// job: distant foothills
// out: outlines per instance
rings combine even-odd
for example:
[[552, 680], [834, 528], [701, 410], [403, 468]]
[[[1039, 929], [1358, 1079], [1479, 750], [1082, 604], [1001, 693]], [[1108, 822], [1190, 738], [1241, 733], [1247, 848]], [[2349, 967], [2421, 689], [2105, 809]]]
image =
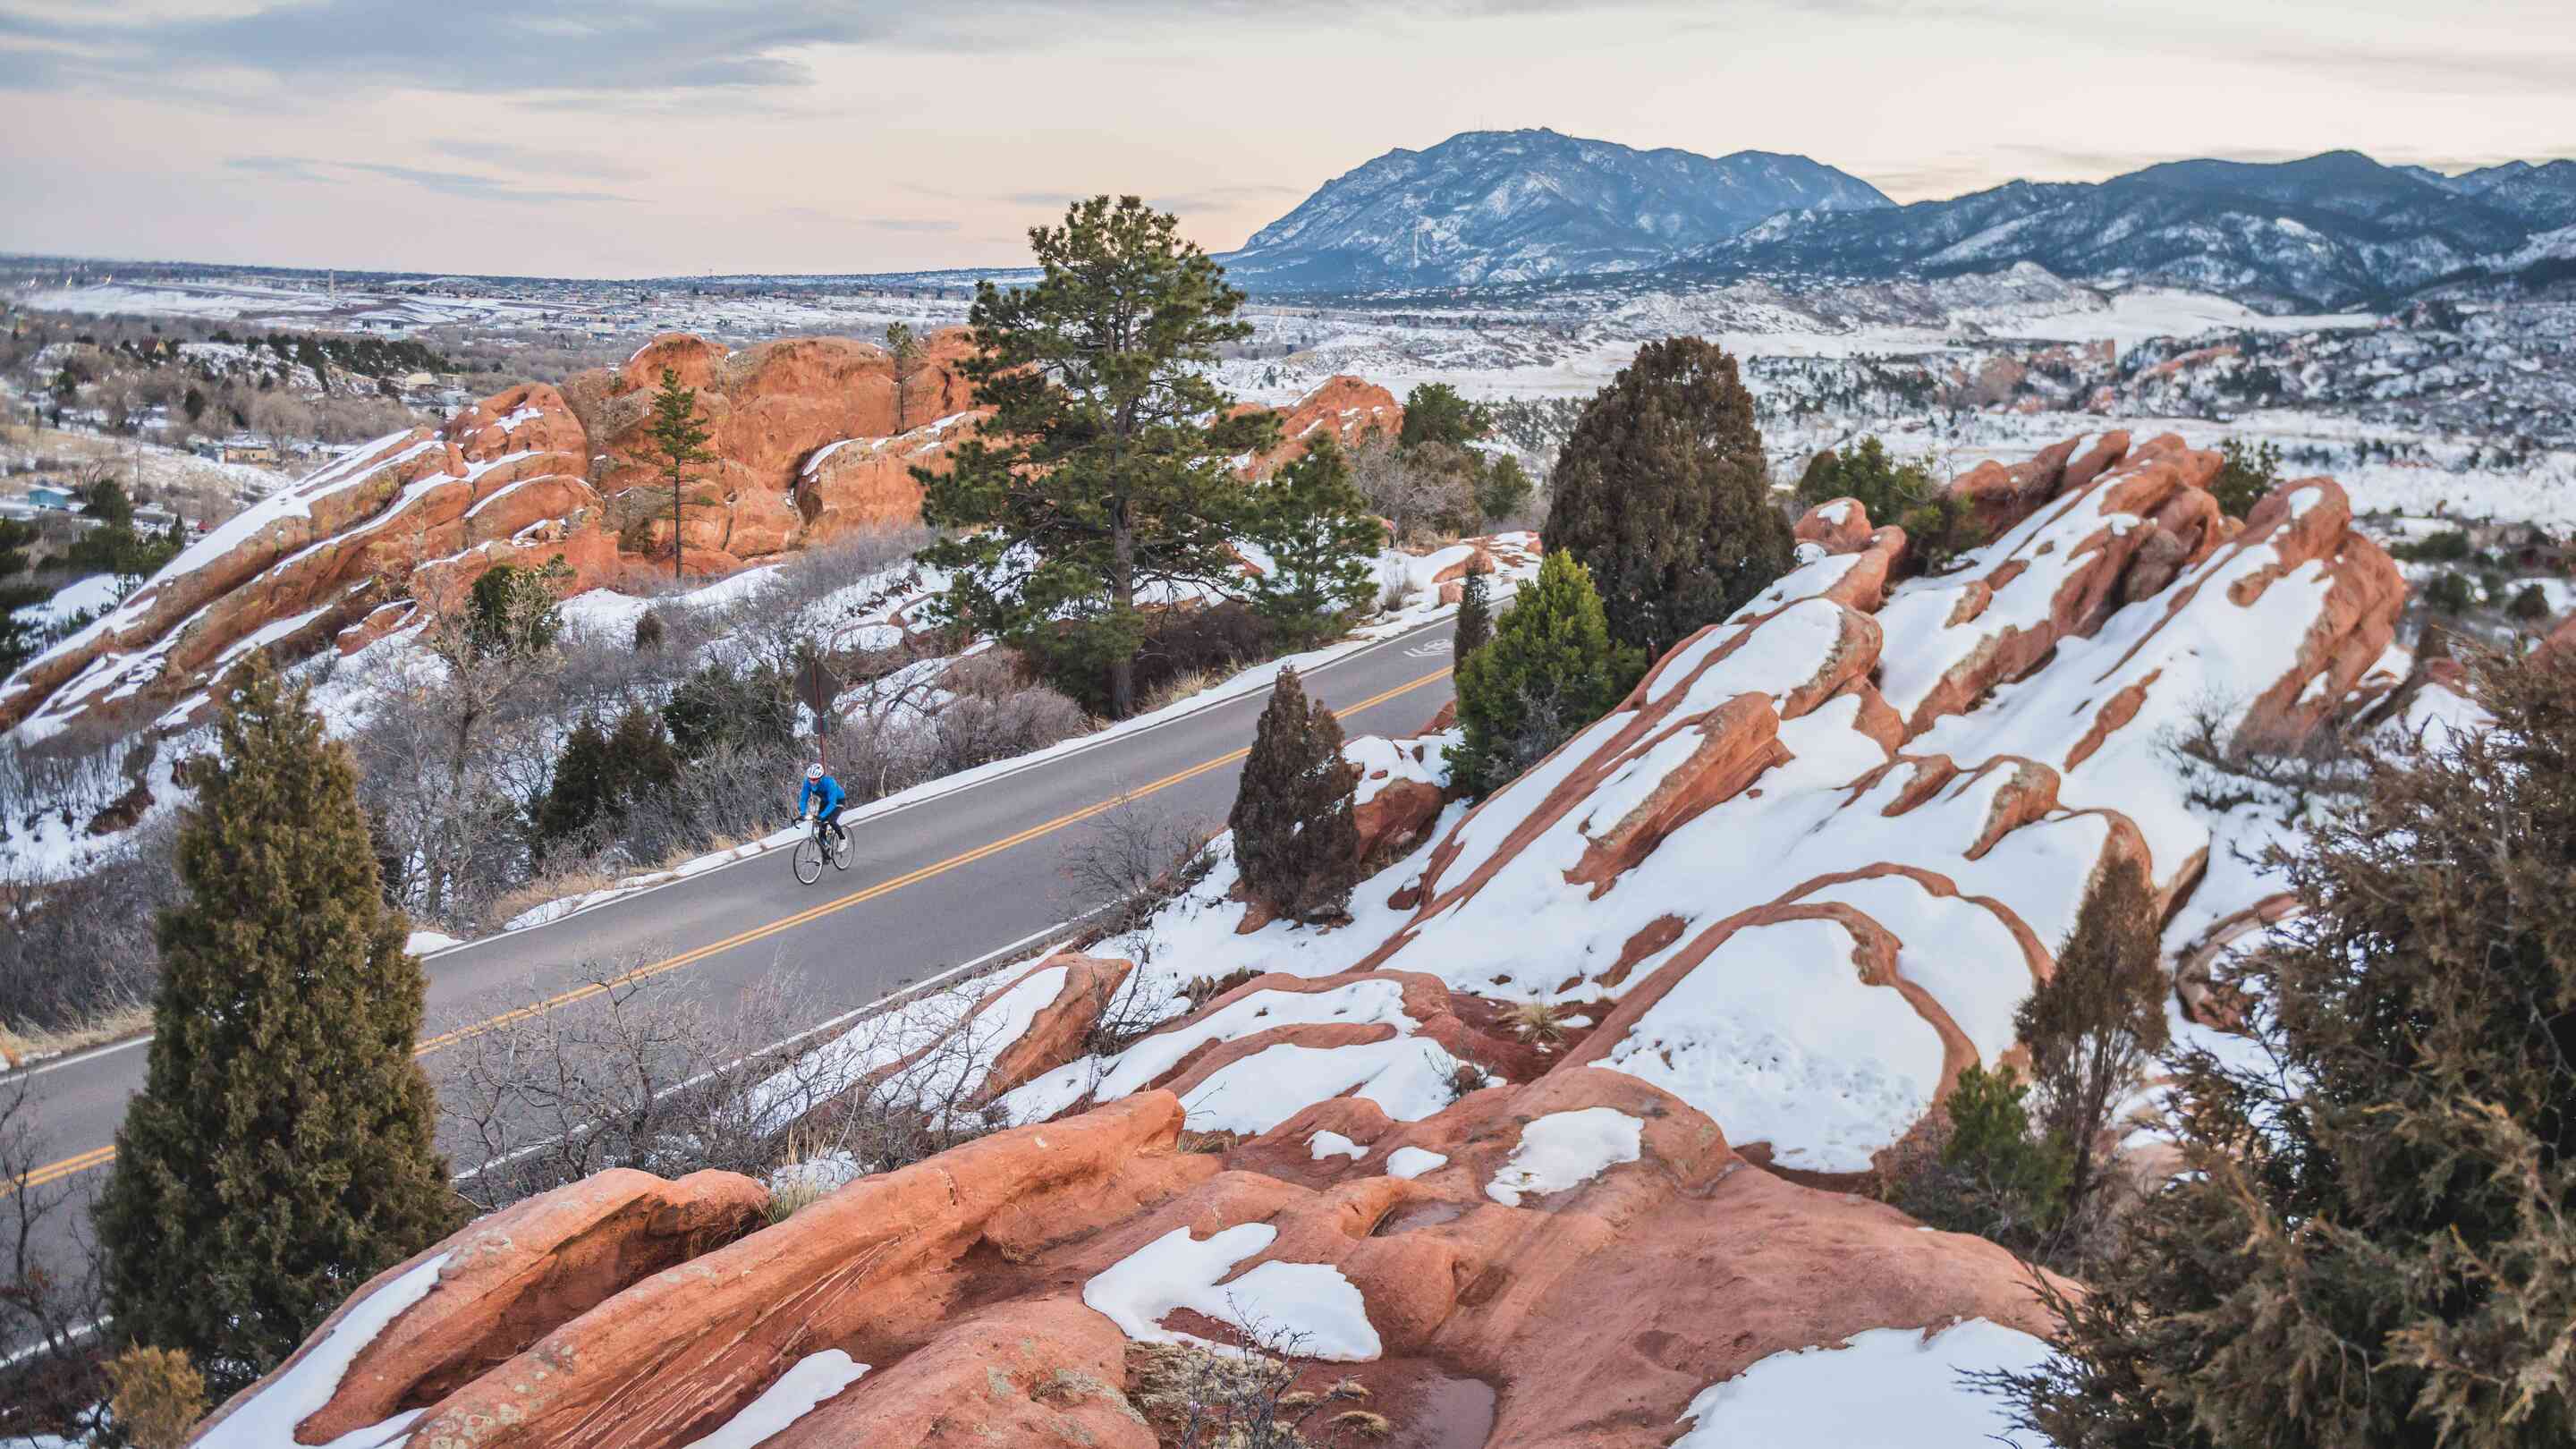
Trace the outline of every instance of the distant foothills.
[[[1866, 181], [1806, 156], [1746, 150], [1715, 158], [1672, 148], [1646, 150], [1535, 129], [1466, 132], [1423, 150], [1393, 149], [1330, 181], [1219, 260], [1254, 295], [1339, 296], [1524, 293], [1608, 287], [1625, 292], [1676, 291], [1757, 279], [1795, 288], [1980, 274], [2031, 264], [2069, 280], [2112, 285], [2169, 285], [2216, 293], [2271, 311], [2389, 306], [2429, 292], [2499, 297], [2576, 296], [2576, 160], [2517, 161], [2452, 175], [2341, 150], [2287, 163], [2174, 160], [2094, 183], [2015, 182], [1953, 198], [1899, 205]], [[887, 273], [675, 277], [637, 281], [638, 286], [715, 288], [868, 285], [946, 289], [1027, 276], [1020, 269], [955, 269]], [[550, 280], [398, 273], [370, 275], [395, 285]], [[211, 269], [187, 263], [117, 263], [128, 278]], [[78, 259], [14, 258], [14, 270]], [[214, 268], [301, 276], [300, 269]]]

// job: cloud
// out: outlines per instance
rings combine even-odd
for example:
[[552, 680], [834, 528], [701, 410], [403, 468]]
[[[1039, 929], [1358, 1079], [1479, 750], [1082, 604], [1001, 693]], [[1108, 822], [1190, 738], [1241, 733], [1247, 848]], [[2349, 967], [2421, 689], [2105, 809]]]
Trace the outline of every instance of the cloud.
[[586, 177], [600, 180], [619, 181], [639, 179], [646, 174], [639, 168], [586, 153], [564, 151], [500, 141], [447, 138], [430, 142], [431, 150], [472, 162], [502, 167], [524, 173]]
[[225, 166], [291, 182], [338, 185], [358, 176], [372, 176], [398, 181], [442, 194], [471, 200], [550, 204], [599, 202], [624, 203], [633, 199], [601, 191], [532, 188], [504, 178], [383, 163], [272, 156], [228, 157]]
[[806, 205], [782, 205], [771, 209], [771, 214], [785, 219], [825, 226], [920, 234], [950, 234], [959, 230], [959, 222], [941, 218], [873, 217], [851, 218]]
[[[747, 93], [810, 86], [815, 76], [797, 52], [834, 46], [980, 54], [1043, 52], [1091, 42], [1107, 30], [1139, 25], [1165, 37], [1181, 26], [1226, 20], [1286, 28], [1346, 18], [1346, 7], [1321, 0], [1008, 0], [979, 8], [928, 6], [897, 0], [560, 0], [542, 6], [507, 0], [237, 0], [238, 9], [205, 13], [188, 8], [116, 16], [102, 2], [31, 10], [27, 0], [0, 0], [0, 36], [78, 45], [83, 54], [46, 65], [23, 65], [22, 86], [65, 82], [79, 72], [139, 79], [183, 68], [239, 67], [322, 90], [392, 87], [466, 93], [610, 94], [648, 104], [658, 92], [724, 90]], [[1691, 10], [1692, 0], [1397, 0], [1391, 16], [1462, 22], [1488, 16], [1619, 7]], [[7, 83], [10, 53], [0, 51], [0, 83]], [[1746, 0], [1761, 9], [1776, 0]]]

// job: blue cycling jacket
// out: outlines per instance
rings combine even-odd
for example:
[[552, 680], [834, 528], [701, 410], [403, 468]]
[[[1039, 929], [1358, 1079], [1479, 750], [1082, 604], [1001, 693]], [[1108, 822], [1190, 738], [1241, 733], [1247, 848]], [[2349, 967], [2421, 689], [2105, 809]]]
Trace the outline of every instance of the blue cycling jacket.
[[818, 814], [827, 817], [841, 806], [846, 794], [835, 778], [828, 775], [819, 780], [806, 780], [796, 808], [799, 815], [804, 813], [807, 803], [819, 797], [820, 803]]

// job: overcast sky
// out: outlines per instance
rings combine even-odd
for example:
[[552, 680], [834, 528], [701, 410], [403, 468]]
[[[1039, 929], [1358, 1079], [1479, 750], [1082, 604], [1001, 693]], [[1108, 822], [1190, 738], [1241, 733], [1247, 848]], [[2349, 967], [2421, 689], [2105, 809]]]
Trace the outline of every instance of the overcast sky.
[[1170, 210], [1211, 250], [1232, 247], [1326, 180], [1396, 146], [1423, 148], [1461, 130], [1541, 126], [1641, 147], [1799, 152], [1853, 172], [1903, 201], [1951, 195], [2012, 179], [2097, 179], [2156, 160], [2205, 155], [2271, 160], [2345, 147], [2450, 170], [2504, 159], [2576, 156], [2576, 5], [2564, 0], [1927, 0], [1696, 0], [1692, 3], [1556, 4], [1540, 0], [1193, 0], [554, 0], [0, 0], [0, 251], [575, 276], [851, 271], [1009, 263], [1025, 257], [1025, 231], [1078, 193], [1137, 192]]

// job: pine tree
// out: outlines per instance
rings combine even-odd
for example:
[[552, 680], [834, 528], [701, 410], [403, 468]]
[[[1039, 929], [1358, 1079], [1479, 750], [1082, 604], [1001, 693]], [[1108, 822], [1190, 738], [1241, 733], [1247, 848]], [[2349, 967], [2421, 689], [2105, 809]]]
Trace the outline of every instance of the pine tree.
[[659, 387], [652, 399], [650, 419], [645, 431], [647, 445], [636, 457], [651, 464], [670, 485], [672, 504], [674, 579], [681, 578], [683, 545], [681, 534], [684, 517], [684, 489], [692, 467], [716, 461], [716, 454], [704, 446], [713, 435], [704, 425], [708, 420], [697, 412], [696, 390], [682, 386], [676, 368], [663, 368]]
[[2288, 878], [2307, 913], [2284, 924], [2234, 981], [2265, 1006], [2251, 1021], [2258, 1049], [2233, 1064], [2201, 1051], [2180, 1057], [2175, 1129], [2184, 1169], [2124, 1220], [2124, 1242], [2071, 1303], [2053, 1364], [2001, 1380], [2027, 1420], [2063, 1446], [2351, 1446], [2562, 1447], [2576, 1438], [2576, 1023], [2576, 659], [2545, 649], [2527, 657], [2485, 656], [2473, 664], [2474, 694], [2496, 721], [2487, 733], [2447, 735], [2375, 762], [2358, 805], [2318, 828]]
[[1108, 674], [1110, 713], [1123, 719], [1136, 709], [1135, 656], [1148, 626], [1142, 606], [1158, 588], [1226, 588], [1238, 577], [1228, 543], [1246, 499], [1231, 460], [1276, 440], [1276, 414], [1236, 409], [1206, 373], [1220, 346], [1249, 336], [1250, 324], [1234, 320], [1244, 299], [1200, 248], [1179, 238], [1176, 218], [1154, 212], [1138, 199], [1100, 197], [1072, 205], [1062, 226], [1033, 228], [1029, 235], [1044, 275], [1031, 286], [1006, 290], [984, 282], [969, 313], [976, 353], [960, 368], [994, 416], [954, 451], [946, 472], [918, 469], [925, 522], [962, 531], [923, 552], [924, 562], [955, 571], [943, 608], [966, 628], [999, 636], [1063, 670]]
[[1771, 498], [1762, 443], [1735, 358], [1696, 336], [1648, 343], [1608, 387], [1594, 397], [1559, 453], [1545, 534], [1547, 550], [1568, 552], [1592, 572], [1614, 637], [1657, 658], [1701, 626], [1726, 619], [1793, 564], [1793, 539]]
[[1346, 456], [1329, 435], [1319, 436], [1307, 453], [1249, 489], [1244, 534], [1267, 554], [1271, 566], [1251, 584], [1252, 604], [1283, 640], [1302, 648], [1336, 634], [1345, 615], [1367, 603], [1376, 588], [1370, 564], [1385, 543], [1385, 530], [1353, 486]]
[[1480, 554], [1470, 559], [1466, 573], [1461, 581], [1461, 594], [1454, 630], [1453, 659], [1461, 661], [1490, 641], [1493, 630], [1490, 596], [1491, 574]]
[[1447, 383], [1423, 383], [1413, 388], [1405, 399], [1403, 420], [1398, 438], [1400, 445], [1408, 448], [1428, 441], [1461, 448], [1471, 441], [1485, 436], [1492, 428], [1492, 413], [1484, 405], [1470, 402]]
[[1899, 461], [1876, 436], [1866, 436], [1844, 450], [1818, 452], [1805, 469], [1795, 495], [1799, 503], [1810, 508], [1845, 496], [1860, 502], [1872, 525], [1897, 525], [1908, 537], [1904, 565], [1911, 571], [1938, 573], [1960, 554], [1986, 541], [1973, 504], [1951, 492], [1935, 475], [1931, 456]]
[[1517, 459], [1508, 453], [1487, 460], [1475, 489], [1479, 508], [1487, 525], [1500, 523], [1513, 517], [1527, 505], [1534, 490], [1534, 484]]
[[1343, 735], [1336, 718], [1319, 700], [1309, 701], [1293, 668], [1280, 668], [1271, 699], [1258, 722], [1230, 816], [1236, 858], [1245, 889], [1286, 918], [1309, 921], [1338, 914], [1347, 906], [1359, 863], [1354, 811], [1355, 775], [1342, 756]]
[[189, 900], [163, 912], [156, 928], [163, 968], [145, 1089], [130, 1103], [98, 1217], [115, 1328], [133, 1343], [185, 1350], [219, 1401], [279, 1362], [363, 1281], [439, 1239], [459, 1221], [445, 1160], [434, 1148], [431, 1089], [413, 1054], [423, 1015], [424, 976], [406, 949], [407, 922], [386, 906], [347, 748], [327, 738], [302, 689], [289, 690], [260, 653], [228, 674], [216, 727], [220, 756], [190, 771], [198, 795], [177, 847]]
[[890, 361], [895, 431], [900, 433], [910, 430], [909, 393], [913, 381], [924, 365], [923, 345], [907, 323], [893, 322], [886, 327], [884, 335]]
[[2241, 519], [2281, 483], [2280, 454], [2277, 446], [2267, 441], [2249, 445], [2230, 437], [2220, 442], [2224, 466], [2208, 488], [2224, 513]]
[[611, 807], [615, 794], [608, 739], [595, 717], [583, 716], [569, 732], [555, 762], [548, 791], [538, 802], [532, 821], [539, 843], [556, 843], [590, 826]]
[[1644, 671], [1641, 652], [1612, 642], [1601, 601], [1584, 566], [1565, 553], [1552, 551], [1545, 555], [1537, 580], [1519, 585], [1512, 608], [1497, 623], [1490, 643], [1457, 660], [1455, 680], [1463, 742], [1448, 752], [1453, 782], [1471, 796], [1483, 794], [1522, 772], [1613, 708]]
[[0, 518], [0, 678], [4, 678], [36, 652], [35, 628], [17, 615], [17, 610], [46, 602], [53, 596], [50, 590], [30, 582], [10, 582], [10, 576], [31, 572], [30, 548], [38, 541], [33, 525]]
[[2016, 1017], [2016, 1036], [2030, 1051], [2043, 1131], [2066, 1144], [2071, 1154], [2065, 1195], [2070, 1208], [2079, 1211], [2091, 1204], [2098, 1187], [2097, 1141], [2111, 1128], [2113, 1111], [2168, 1039], [2163, 1004], [2169, 983], [2162, 966], [2158, 907], [2143, 864], [2122, 855], [2108, 862], [2087, 894], [2071, 932], [2057, 952], [2054, 971], [2021, 1006]]

